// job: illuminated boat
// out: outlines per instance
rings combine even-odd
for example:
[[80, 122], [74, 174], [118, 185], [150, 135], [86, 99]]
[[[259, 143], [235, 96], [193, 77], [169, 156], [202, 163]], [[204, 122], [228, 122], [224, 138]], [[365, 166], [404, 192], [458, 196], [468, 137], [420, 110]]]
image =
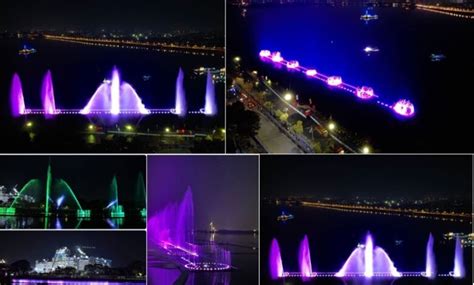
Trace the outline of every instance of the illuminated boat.
[[285, 214], [285, 211], [284, 213], [283, 211], [281, 215], [277, 217], [277, 221], [285, 221], [289, 220], [294, 219], [294, 216], [291, 214]]
[[37, 52], [36, 49], [32, 48], [27, 48], [26, 45], [22, 48], [24, 49], [19, 50], [19, 55], [27, 55], [32, 54]]
[[339, 76], [331, 76], [327, 78], [327, 84], [331, 86], [338, 86], [342, 84], [342, 78]]
[[444, 54], [431, 54], [430, 57], [431, 61], [434, 62], [438, 62], [443, 60], [447, 58], [446, 57]]
[[368, 46], [364, 48], [364, 52], [368, 54], [375, 52], [379, 52], [379, 49], [376, 47], [374, 47]]
[[378, 15], [375, 14], [371, 14], [366, 10], [365, 14], [360, 16], [361, 20], [367, 21], [371, 20], [375, 20], [378, 19]]

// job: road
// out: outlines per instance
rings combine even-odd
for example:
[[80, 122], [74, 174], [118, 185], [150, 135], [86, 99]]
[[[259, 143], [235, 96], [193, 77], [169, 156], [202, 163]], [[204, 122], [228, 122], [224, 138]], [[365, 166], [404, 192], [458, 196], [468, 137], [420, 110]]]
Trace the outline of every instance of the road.
[[300, 148], [283, 133], [279, 130], [280, 129], [264, 115], [259, 112], [260, 120], [260, 129], [256, 137], [257, 139], [269, 153], [303, 153]]

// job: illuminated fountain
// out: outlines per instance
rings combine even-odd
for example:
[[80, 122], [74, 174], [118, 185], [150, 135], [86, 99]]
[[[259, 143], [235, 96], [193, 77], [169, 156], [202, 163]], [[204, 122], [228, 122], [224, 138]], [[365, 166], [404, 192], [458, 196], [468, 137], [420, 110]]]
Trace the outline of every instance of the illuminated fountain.
[[450, 275], [456, 278], [464, 278], [465, 276], [465, 271], [463, 257], [463, 250], [460, 239], [461, 238], [457, 237], [455, 243], [455, 249], [454, 264], [454, 268], [452, 272], [450, 272]]
[[299, 250], [299, 265], [301, 274], [304, 280], [308, 278], [312, 277], [313, 273], [311, 259], [309, 246], [308, 237], [307, 238], [306, 234], [301, 242]]
[[200, 111], [206, 115], [211, 116], [217, 114], [217, 110], [215, 94], [215, 89], [213, 81], [212, 76], [209, 70], [208, 71], [207, 76], [206, 87], [205, 102], [205, 106], [203, 110]]
[[44, 113], [46, 118], [50, 118], [54, 115], [58, 113], [57, 112], [55, 104], [54, 91], [53, 87], [51, 71], [49, 70], [48, 70], [44, 77], [42, 85], [41, 94], [41, 98], [42, 100]]
[[436, 264], [434, 252], [433, 248], [434, 244], [434, 239], [431, 233], [430, 233], [426, 249], [426, 269], [424, 273], [425, 277], [432, 279], [436, 277], [437, 272], [436, 271]]
[[[61, 179], [53, 180], [51, 164], [48, 165], [44, 187], [45, 192], [44, 215], [46, 217], [45, 222], [46, 224], [47, 219], [50, 215], [52, 210], [51, 201], [56, 204], [55, 210], [59, 210], [66, 200], [67, 197], [71, 197], [76, 207], [76, 216], [80, 218], [86, 218], [90, 217], [90, 210], [83, 209], [72, 189], [67, 182]], [[3, 211], [7, 215], [16, 215], [17, 209], [20, 202], [29, 196], [25, 193], [38, 194], [41, 190], [41, 183], [39, 179], [33, 179], [26, 183], [23, 187], [18, 193], [18, 194], [9, 207], [4, 210], [0, 209], [0, 215]], [[29, 202], [36, 202], [36, 199], [28, 198]]]
[[[308, 78], [320, 80], [330, 86], [339, 88], [361, 99], [366, 100], [379, 97], [371, 87], [365, 86], [359, 87], [343, 82], [341, 76], [328, 76], [316, 71], [316, 69], [305, 67], [299, 64], [299, 62], [295, 60], [285, 60], [279, 51], [261, 50], [259, 53], [260, 59], [265, 62], [274, 63], [275, 67], [285, 66], [290, 70], [299, 71], [305, 74]], [[413, 103], [405, 99], [401, 99], [392, 104], [387, 103], [378, 98], [377, 100], [373, 100], [373, 102], [385, 108], [391, 109], [396, 115], [403, 117], [413, 117], [415, 114], [415, 108]]]
[[10, 94], [10, 100], [12, 115], [15, 117], [17, 117], [24, 114], [25, 112], [25, 105], [24, 98], [21, 81], [19, 76], [15, 73], [12, 79], [11, 89]]
[[176, 99], [174, 113], [179, 116], [184, 116], [187, 112], [187, 107], [185, 94], [184, 83], [183, 85], [184, 75], [182, 70], [180, 67], [176, 82]]
[[109, 210], [109, 216], [112, 218], [123, 218], [125, 217], [125, 213], [123, 210], [123, 206], [119, 204], [118, 189], [117, 180], [115, 176], [114, 176], [111, 183], [110, 188], [111, 198], [111, 202], [107, 205], [105, 209]]
[[112, 73], [112, 80], [105, 80], [96, 91], [88, 103], [80, 112], [80, 114], [97, 114], [108, 113], [113, 115], [124, 114], [149, 114], [150, 112], [143, 103], [141, 99], [131, 85], [125, 82], [121, 82], [118, 69], [114, 66]]
[[399, 115], [406, 117], [409, 117], [414, 116], [415, 112], [415, 108], [413, 104], [408, 100], [403, 99], [398, 101], [397, 101], [393, 107], [392, 107], [394, 111], [395, 112]]
[[135, 201], [136, 201], [140, 210], [140, 216], [144, 218], [147, 216], [146, 201], [146, 190], [144, 178], [141, 172], [138, 175], [136, 189], [136, 197]]
[[189, 186], [182, 200], [178, 203], [170, 203], [158, 212], [150, 216], [148, 222], [148, 236], [153, 245], [166, 252], [166, 254], [175, 258], [175, 262], [181, 264], [190, 271], [218, 271], [229, 270], [231, 267], [231, 255], [229, 251], [213, 243], [200, 245], [194, 242], [194, 207], [192, 191]]
[[353, 251], [341, 269], [337, 272], [335, 276], [340, 277], [355, 277], [362, 276], [369, 278], [376, 276], [379, 277], [400, 277], [401, 275], [397, 270], [386, 252], [381, 248], [374, 245], [372, 237], [369, 232], [366, 237], [365, 245], [359, 246]]
[[274, 238], [271, 243], [269, 259], [270, 275], [273, 280], [283, 277], [284, 272], [280, 248], [277, 240]]
[[175, 114], [181, 117], [191, 114], [203, 114], [207, 116], [213, 116], [217, 114], [217, 108], [215, 94], [215, 88], [210, 70], [207, 74], [205, 100], [204, 108], [197, 110], [189, 110], [186, 101], [184, 85], [184, 73], [180, 67], [176, 82], [176, 99], [174, 109], [152, 109], [146, 108], [144, 104], [133, 87], [128, 83], [121, 81], [120, 74], [115, 66], [112, 71], [111, 78], [103, 81], [92, 96], [84, 108], [80, 109], [60, 109], [56, 108], [54, 92], [51, 72], [48, 70], [43, 79], [41, 91], [42, 109], [32, 109], [26, 108], [22, 86], [19, 76], [16, 74], [13, 75], [10, 93], [11, 112], [14, 117], [22, 115], [43, 115], [47, 118], [51, 118], [55, 115], [77, 115], [79, 114], [88, 116], [103, 115], [109, 115], [113, 118], [123, 115], [127, 116], [136, 115], [142, 116], [153, 114]]

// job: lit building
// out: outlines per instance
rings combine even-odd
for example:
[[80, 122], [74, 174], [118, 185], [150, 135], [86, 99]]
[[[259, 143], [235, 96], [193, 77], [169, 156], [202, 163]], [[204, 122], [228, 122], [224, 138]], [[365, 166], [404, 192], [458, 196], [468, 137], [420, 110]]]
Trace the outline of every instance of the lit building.
[[63, 247], [56, 250], [54, 257], [50, 260], [45, 259], [40, 261], [36, 261], [35, 264], [34, 271], [38, 273], [47, 273], [52, 272], [59, 268], [71, 267], [76, 269], [76, 271], [83, 271], [87, 265], [100, 265], [110, 267], [112, 262], [111, 260], [99, 257], [93, 257], [89, 256], [79, 247], [77, 247], [73, 250], [71, 250], [66, 247]]

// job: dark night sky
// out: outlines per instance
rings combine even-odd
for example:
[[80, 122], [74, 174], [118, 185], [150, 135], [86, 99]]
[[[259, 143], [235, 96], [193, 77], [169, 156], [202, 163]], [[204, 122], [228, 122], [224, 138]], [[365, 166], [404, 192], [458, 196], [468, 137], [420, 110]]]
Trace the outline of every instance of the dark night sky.
[[9, 189], [18, 184], [17, 188], [18, 190], [31, 179], [40, 179], [43, 184], [45, 183], [48, 163], [49, 159], [51, 159], [52, 172], [53, 178], [65, 180], [73, 190], [79, 199], [90, 200], [96, 200], [108, 199], [110, 186], [113, 176], [116, 175], [117, 179], [119, 195], [119, 200], [129, 200], [134, 198], [136, 193], [136, 186], [139, 172], [141, 172], [145, 178], [146, 173], [145, 156], [0, 156], [0, 185], [4, 185]]
[[35, 260], [39, 260], [45, 258], [52, 258], [56, 249], [65, 246], [72, 248], [77, 245], [91, 247], [95, 247], [95, 249], [83, 249], [90, 256], [102, 257], [112, 259], [112, 267], [121, 267], [126, 266], [134, 261], [145, 261], [146, 248], [145, 231], [38, 231], [2, 231], [0, 234], [0, 259], [5, 259], [7, 263], [11, 263], [21, 259], [27, 259], [33, 267]]
[[181, 200], [188, 186], [191, 186], [194, 200], [195, 218], [196, 229], [208, 229], [209, 222], [213, 221], [219, 229], [245, 230], [257, 228], [258, 194], [258, 158], [254, 156], [149, 156], [148, 185], [149, 193], [148, 206], [150, 214], [154, 213], [169, 203], [177, 202]]
[[224, 0], [136, 0], [132, 1], [126, 0], [71, 0], [67, 1], [61, 0], [23, 0], [19, 1], [7, 0], [0, 2], [0, 29], [48, 28], [63, 29], [90, 29], [97, 30], [101, 28], [127, 30], [151, 30], [155, 32], [167, 32], [176, 29], [186, 29], [215, 30], [224, 31]]
[[471, 156], [382, 156], [378, 155], [360, 156], [331, 156], [261, 156], [261, 197], [269, 196], [302, 195], [328, 196], [344, 198], [352, 198], [358, 195], [366, 195], [378, 197], [418, 197], [425, 194], [452, 194], [464, 196], [467, 202], [471, 200], [472, 162]]

